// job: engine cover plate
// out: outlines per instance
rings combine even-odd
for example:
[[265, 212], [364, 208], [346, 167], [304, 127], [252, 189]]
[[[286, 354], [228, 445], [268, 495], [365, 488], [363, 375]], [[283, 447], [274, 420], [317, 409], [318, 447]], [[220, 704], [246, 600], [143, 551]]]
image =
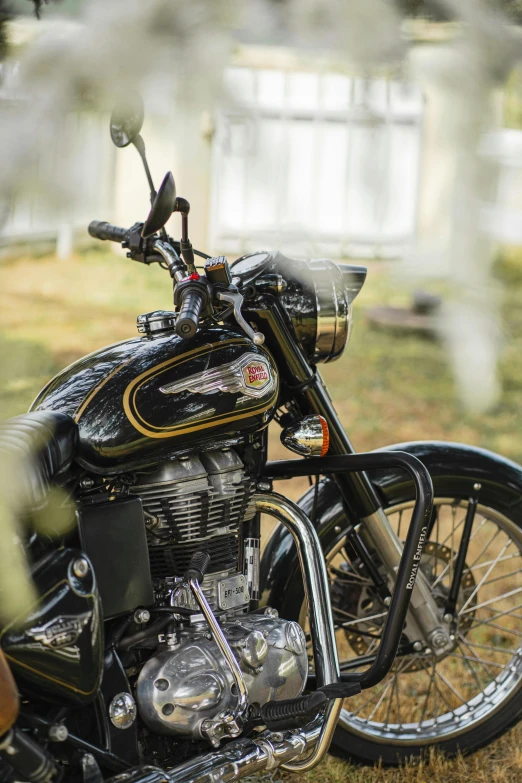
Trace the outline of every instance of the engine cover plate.
[[[236, 685], [227, 664], [215, 642], [207, 638], [208, 628], [204, 626], [183, 633], [179, 646], [175, 650], [162, 649], [146, 662], [139, 675], [136, 696], [141, 718], [151, 730], [159, 733], [200, 739], [202, 721], [214, 718], [221, 712], [234, 708], [237, 704]], [[274, 617], [251, 614], [238, 617], [220, 624], [241, 667], [250, 703], [256, 702], [262, 705], [268, 701], [293, 698], [301, 694], [307, 678], [308, 664], [305, 636], [299, 624]]]
[[218, 582], [218, 605], [220, 609], [229, 610], [247, 604], [250, 600], [245, 576], [241, 573], [233, 576], [223, 579]]

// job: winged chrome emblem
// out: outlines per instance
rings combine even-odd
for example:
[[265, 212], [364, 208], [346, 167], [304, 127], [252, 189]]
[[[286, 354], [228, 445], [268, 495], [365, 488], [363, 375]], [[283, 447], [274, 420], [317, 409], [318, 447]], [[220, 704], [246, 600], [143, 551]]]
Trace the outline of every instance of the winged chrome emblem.
[[176, 394], [186, 391], [201, 394], [213, 394], [218, 392], [239, 393], [245, 396], [256, 398], [264, 396], [275, 389], [276, 382], [267, 359], [258, 354], [247, 353], [235, 361], [190, 376], [179, 381], [160, 387], [160, 391], [165, 394]]
[[42, 626], [38, 627], [33, 627], [25, 632], [26, 636], [31, 638], [36, 642], [46, 647], [56, 649], [73, 645], [78, 639], [84, 628], [90, 620], [93, 613], [91, 611], [77, 615], [63, 615], [53, 619]]

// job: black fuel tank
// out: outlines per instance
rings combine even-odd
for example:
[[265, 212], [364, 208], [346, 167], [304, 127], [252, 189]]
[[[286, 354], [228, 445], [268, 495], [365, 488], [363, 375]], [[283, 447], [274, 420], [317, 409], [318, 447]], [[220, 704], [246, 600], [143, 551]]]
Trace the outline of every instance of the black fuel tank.
[[0, 631], [0, 643], [22, 690], [64, 705], [82, 705], [90, 702], [96, 695], [102, 675], [103, 635], [100, 604], [93, 570], [88, 560], [79, 550], [61, 549], [37, 564], [33, 572], [33, 578], [41, 598], [24, 624], [14, 629], [9, 626]]
[[211, 437], [260, 430], [268, 424], [276, 408], [278, 393], [277, 368], [268, 351], [255, 345], [240, 331], [215, 326], [202, 329], [188, 342], [171, 332], [160, 336], [136, 338], [104, 348], [85, 357], [64, 370], [47, 385], [32, 405], [31, 410], [51, 409], [67, 413], [78, 422], [80, 442], [78, 460], [82, 465], [96, 472], [107, 474], [156, 462], [164, 455]]

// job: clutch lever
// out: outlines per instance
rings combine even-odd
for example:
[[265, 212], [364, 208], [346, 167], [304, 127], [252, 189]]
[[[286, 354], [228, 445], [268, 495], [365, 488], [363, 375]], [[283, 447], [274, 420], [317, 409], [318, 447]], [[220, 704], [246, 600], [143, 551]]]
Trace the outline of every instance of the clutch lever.
[[265, 338], [263, 334], [254, 330], [247, 322], [243, 316], [241, 310], [243, 304], [244, 298], [236, 286], [232, 285], [226, 290], [217, 292], [217, 296], [218, 300], [230, 303], [233, 307], [233, 311], [236, 321], [240, 327], [252, 341], [256, 345], [261, 345], [265, 342]]

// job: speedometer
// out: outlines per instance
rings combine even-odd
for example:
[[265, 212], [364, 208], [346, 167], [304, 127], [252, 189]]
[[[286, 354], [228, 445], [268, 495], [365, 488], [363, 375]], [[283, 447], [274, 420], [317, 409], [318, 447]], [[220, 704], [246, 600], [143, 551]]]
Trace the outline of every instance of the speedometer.
[[258, 277], [270, 264], [273, 260], [272, 254], [265, 252], [257, 252], [252, 254], [246, 255], [236, 260], [231, 266], [232, 275], [241, 277], [243, 283], [248, 283]]

